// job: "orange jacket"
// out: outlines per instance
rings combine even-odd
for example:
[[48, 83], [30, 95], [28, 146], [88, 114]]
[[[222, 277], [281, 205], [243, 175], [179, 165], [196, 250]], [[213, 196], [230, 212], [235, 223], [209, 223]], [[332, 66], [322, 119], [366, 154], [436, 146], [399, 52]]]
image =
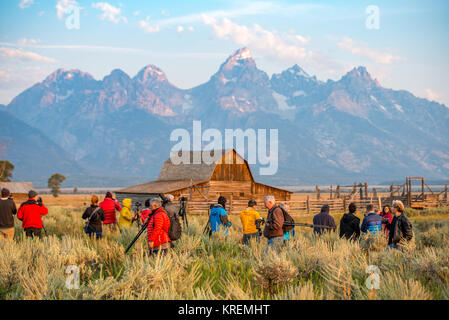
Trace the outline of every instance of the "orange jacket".
[[152, 241], [154, 243], [154, 247], [157, 247], [167, 242], [171, 241], [168, 235], [168, 233], [170, 226], [170, 220], [165, 210], [161, 207], [157, 209], [153, 213], [149, 210], [142, 211], [141, 218], [144, 223], [149, 214], [150, 216], [149, 225], [148, 223], [147, 232], [148, 242]]

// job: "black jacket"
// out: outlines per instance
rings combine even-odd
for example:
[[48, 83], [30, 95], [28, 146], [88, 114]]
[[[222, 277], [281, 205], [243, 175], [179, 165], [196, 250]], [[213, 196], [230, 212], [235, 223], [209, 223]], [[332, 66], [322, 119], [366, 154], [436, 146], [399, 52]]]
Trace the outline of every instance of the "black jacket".
[[15, 203], [12, 199], [5, 199], [7, 200], [0, 199], [0, 228], [10, 228], [14, 227], [14, 220], [13, 215], [17, 214], [17, 211]]
[[352, 213], [346, 213], [348, 214], [344, 214], [340, 222], [340, 236], [341, 238], [345, 237], [347, 239], [352, 239], [350, 238], [357, 239], [360, 235], [360, 219], [357, 217]]
[[386, 227], [389, 231], [389, 240], [388, 244], [397, 244], [403, 239], [410, 241], [413, 237], [412, 225], [408, 219], [404, 214], [397, 217], [395, 216], [392, 221], [391, 224], [387, 224]]
[[[90, 221], [89, 226], [89, 228], [88, 228], [90, 232], [102, 232], [102, 223], [105, 219], [105, 213], [104, 211], [101, 207], [93, 216]], [[83, 214], [82, 218], [85, 219], [89, 219], [89, 218], [93, 212], [95, 210], [99, 207], [97, 206], [91, 205], [91, 206], [87, 208]]]

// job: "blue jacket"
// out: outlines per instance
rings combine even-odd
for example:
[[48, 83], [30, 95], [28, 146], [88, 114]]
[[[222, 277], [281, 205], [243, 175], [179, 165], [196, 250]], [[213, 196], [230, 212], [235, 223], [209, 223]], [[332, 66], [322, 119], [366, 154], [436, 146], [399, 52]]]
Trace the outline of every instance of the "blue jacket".
[[361, 231], [365, 233], [370, 232], [373, 234], [377, 234], [377, 232], [381, 231], [382, 221], [382, 217], [373, 212], [370, 212], [364, 219], [362, 223], [361, 230]]
[[[217, 232], [222, 224], [222, 219], [223, 218], [220, 218], [225, 216], [227, 221], [227, 213], [226, 211], [221, 205], [217, 204], [212, 207], [210, 211], [210, 220], [211, 232]], [[231, 224], [231, 223], [230, 222], [225, 226], [230, 228]], [[226, 229], [226, 236], [228, 231]]]

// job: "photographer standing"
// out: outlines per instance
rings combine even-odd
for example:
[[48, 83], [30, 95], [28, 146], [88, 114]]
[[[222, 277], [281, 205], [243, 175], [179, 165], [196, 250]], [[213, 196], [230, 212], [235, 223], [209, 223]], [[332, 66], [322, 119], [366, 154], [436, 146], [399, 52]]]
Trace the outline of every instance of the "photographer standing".
[[26, 233], [26, 236], [32, 238], [35, 236], [42, 239], [42, 231], [43, 227], [42, 216], [48, 215], [48, 209], [44, 206], [40, 197], [38, 199], [38, 193], [31, 189], [28, 193], [28, 200], [21, 205], [19, 209], [17, 214], [17, 218], [22, 221], [22, 227]]
[[102, 208], [105, 213], [105, 219], [103, 223], [109, 229], [108, 231], [114, 232], [116, 229], [117, 222], [116, 211], [117, 211], [121, 212], [122, 208], [120, 204], [117, 200], [113, 198], [113, 196], [111, 192], [107, 192], [105, 198], [103, 202], [101, 202], [99, 206]]
[[223, 228], [226, 236], [228, 235], [228, 228], [232, 226], [232, 223], [228, 219], [226, 208], [225, 210], [227, 199], [221, 195], [218, 199], [218, 204], [213, 205], [210, 210], [210, 214], [209, 219], [211, 229], [210, 231], [210, 235], [218, 231]]
[[14, 237], [14, 216], [17, 212], [16, 206], [14, 202], [10, 196], [10, 191], [4, 187], [1, 191], [0, 210], [0, 239], [3, 238], [7, 240], [12, 240]]
[[255, 200], [250, 200], [248, 203], [248, 207], [241, 212], [240, 217], [242, 223], [243, 231], [243, 243], [248, 244], [250, 239], [253, 238], [260, 239], [261, 231], [261, 224], [263, 220], [258, 211], [254, 208], [257, 204]]

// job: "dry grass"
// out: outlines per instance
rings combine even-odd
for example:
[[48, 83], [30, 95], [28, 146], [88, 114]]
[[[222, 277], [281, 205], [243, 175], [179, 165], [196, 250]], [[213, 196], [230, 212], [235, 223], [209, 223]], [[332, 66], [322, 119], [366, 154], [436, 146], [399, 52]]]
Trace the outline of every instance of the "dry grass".
[[[449, 299], [449, 255], [447, 251], [449, 230], [449, 220], [417, 220], [413, 223], [417, 242], [403, 251], [388, 250], [383, 237], [367, 237], [356, 243], [339, 239], [336, 234], [327, 234], [317, 239], [309, 229], [297, 229], [296, 237], [279, 250], [271, 250], [266, 253], [266, 241], [253, 241], [250, 247], [239, 243], [241, 236], [241, 224], [236, 216], [231, 217], [233, 225], [227, 237], [222, 234], [210, 238], [201, 234], [207, 217], [201, 216], [190, 217], [190, 225], [172, 251], [165, 257], [148, 257], [144, 235], [127, 256], [124, 250], [138, 230], [134, 228], [123, 233], [107, 234], [105, 238], [99, 241], [88, 239], [82, 232], [81, 209], [73, 209], [74, 202], [64, 207], [50, 204], [50, 213], [44, 220], [49, 236], [40, 241], [26, 239], [18, 227], [15, 242], [0, 241], [0, 299], [237, 299]], [[377, 265], [380, 271], [380, 289], [373, 291], [366, 288], [367, 268], [371, 265]], [[65, 287], [67, 277], [66, 270], [69, 265], [76, 265], [80, 271], [80, 288], [71, 290]], [[81, 195], [76, 201], [83, 200]]]

